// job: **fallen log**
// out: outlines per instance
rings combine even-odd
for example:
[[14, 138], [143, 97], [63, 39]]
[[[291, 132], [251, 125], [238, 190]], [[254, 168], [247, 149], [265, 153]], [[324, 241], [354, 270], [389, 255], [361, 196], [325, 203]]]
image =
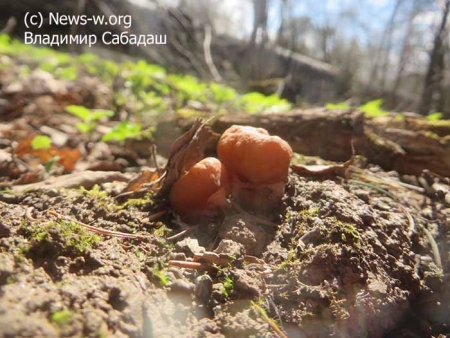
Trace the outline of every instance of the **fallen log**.
[[265, 128], [272, 134], [277, 135], [288, 141], [295, 152], [309, 156], [318, 156], [326, 160], [345, 161], [349, 159], [352, 153], [351, 144], [353, 142], [357, 154], [365, 156], [370, 163], [377, 164], [387, 170], [395, 170], [403, 174], [409, 174], [420, 175], [424, 168], [444, 176], [450, 176], [450, 122], [444, 121], [429, 121], [420, 117], [407, 115], [401, 119], [393, 114], [387, 117], [375, 118], [368, 118], [360, 111], [351, 109], [339, 111], [332, 111], [321, 109], [295, 110], [285, 114], [251, 114], [227, 115], [219, 117], [213, 122], [213, 129], [217, 132], [221, 133], [230, 126], [234, 124], [248, 125]]

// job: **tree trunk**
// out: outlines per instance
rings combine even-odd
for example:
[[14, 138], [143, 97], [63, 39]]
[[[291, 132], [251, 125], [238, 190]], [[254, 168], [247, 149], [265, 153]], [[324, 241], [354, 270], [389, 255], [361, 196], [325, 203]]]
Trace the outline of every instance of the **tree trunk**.
[[448, 15], [450, 8], [450, 0], [446, 0], [442, 16], [441, 23], [438, 30], [435, 35], [434, 44], [431, 54], [427, 73], [425, 79], [423, 92], [421, 102], [419, 109], [419, 113], [423, 115], [429, 114], [433, 109], [437, 108], [435, 96], [442, 92], [441, 88], [443, 84], [444, 70], [444, 49], [443, 42]]

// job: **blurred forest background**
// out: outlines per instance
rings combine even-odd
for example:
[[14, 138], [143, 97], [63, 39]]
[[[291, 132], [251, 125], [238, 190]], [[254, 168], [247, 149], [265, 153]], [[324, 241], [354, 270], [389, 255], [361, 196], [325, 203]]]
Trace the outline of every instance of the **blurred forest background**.
[[383, 107], [391, 111], [409, 111], [427, 115], [439, 112], [446, 118], [450, 118], [450, 46], [447, 24], [450, 1], [440, 0], [235, 0], [228, 1], [214, 0], [97, 0], [59, 1], [18, 0], [14, 1], [0, 1], [0, 20], [2, 31], [22, 39], [25, 30], [22, 19], [26, 11], [57, 12], [65, 14], [130, 14], [133, 20], [131, 28], [103, 26], [61, 27], [45, 25], [38, 32], [52, 34], [96, 33], [100, 37], [105, 30], [126, 31], [137, 34], [167, 34], [167, 46], [95, 46], [94, 50], [75, 50], [81, 46], [61, 46], [74, 52], [93, 52], [117, 59], [130, 58], [143, 58], [150, 62], [160, 64], [172, 72], [189, 73], [205, 80], [211, 80], [229, 85], [241, 92], [258, 91], [267, 95], [275, 93], [296, 104], [304, 107], [342, 102], [357, 105], [376, 99], [383, 99]]

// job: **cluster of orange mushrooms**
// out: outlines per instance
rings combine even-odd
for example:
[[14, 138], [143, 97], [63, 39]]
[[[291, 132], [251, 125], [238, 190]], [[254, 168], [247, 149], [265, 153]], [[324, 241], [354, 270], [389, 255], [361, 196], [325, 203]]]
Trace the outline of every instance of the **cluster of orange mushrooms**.
[[279, 204], [283, 195], [288, 175], [290, 161], [292, 156], [292, 150], [287, 142], [276, 136], [270, 136], [266, 129], [234, 125], [228, 129], [222, 134], [217, 147], [218, 159], [213, 157], [206, 158], [194, 165], [175, 182], [170, 193], [170, 203], [172, 208], [182, 219], [187, 220], [210, 213], [225, 205], [229, 195], [237, 203], [244, 208], [253, 211], [272, 209]]

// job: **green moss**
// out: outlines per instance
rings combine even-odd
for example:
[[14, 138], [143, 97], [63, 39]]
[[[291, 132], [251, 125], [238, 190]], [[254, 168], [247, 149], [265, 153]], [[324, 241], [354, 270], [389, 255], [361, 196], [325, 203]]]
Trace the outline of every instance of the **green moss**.
[[361, 239], [358, 230], [355, 225], [345, 222], [340, 221], [333, 217], [332, 222], [333, 226], [325, 229], [327, 239], [332, 240], [337, 240], [346, 243], [351, 244], [351, 243], [359, 245]]
[[169, 228], [164, 224], [160, 222], [159, 222], [156, 224], [160, 226], [154, 231], [154, 233], [155, 237], [162, 238], [163, 238], [170, 235], [173, 231], [173, 230]]
[[149, 208], [155, 204], [154, 197], [154, 193], [150, 193], [152, 192], [146, 194], [143, 198], [129, 199], [122, 205], [118, 206], [117, 207], [118, 210], [127, 209], [131, 207], [135, 207], [139, 209], [148, 208]]
[[7, 276], [6, 283], [8, 285], [16, 283], [16, 277], [12, 275], [8, 277]]
[[170, 282], [170, 278], [168, 274], [167, 273], [167, 269], [165, 268], [160, 268], [159, 265], [155, 265], [152, 270], [153, 275], [158, 279], [160, 285], [163, 287], [167, 286]]
[[280, 264], [279, 268], [282, 269], [286, 269], [292, 266], [299, 265], [300, 263], [297, 256], [296, 249], [293, 247], [292, 246], [288, 253], [288, 257]]
[[106, 191], [102, 191], [100, 187], [101, 186], [95, 185], [94, 186], [92, 189], [88, 190], [83, 187], [80, 188], [84, 195], [101, 201], [105, 201], [108, 197], [108, 195]]
[[234, 290], [234, 281], [232, 277], [228, 276], [227, 276], [223, 278], [222, 283], [223, 284], [220, 290], [220, 291], [224, 297], [229, 297], [230, 293]]
[[72, 312], [71, 312], [67, 310], [61, 310], [63, 311], [58, 311], [53, 313], [51, 317], [52, 322], [59, 326], [62, 326], [69, 322], [72, 317]]
[[89, 231], [77, 223], [62, 220], [57, 222], [51, 221], [44, 223], [40, 223], [36, 222], [30, 223], [27, 222], [22, 225], [21, 229], [26, 237], [30, 239], [30, 247], [27, 249], [43, 250], [47, 250], [55, 255], [64, 254], [82, 254], [88, 251], [101, 240], [100, 236]]

